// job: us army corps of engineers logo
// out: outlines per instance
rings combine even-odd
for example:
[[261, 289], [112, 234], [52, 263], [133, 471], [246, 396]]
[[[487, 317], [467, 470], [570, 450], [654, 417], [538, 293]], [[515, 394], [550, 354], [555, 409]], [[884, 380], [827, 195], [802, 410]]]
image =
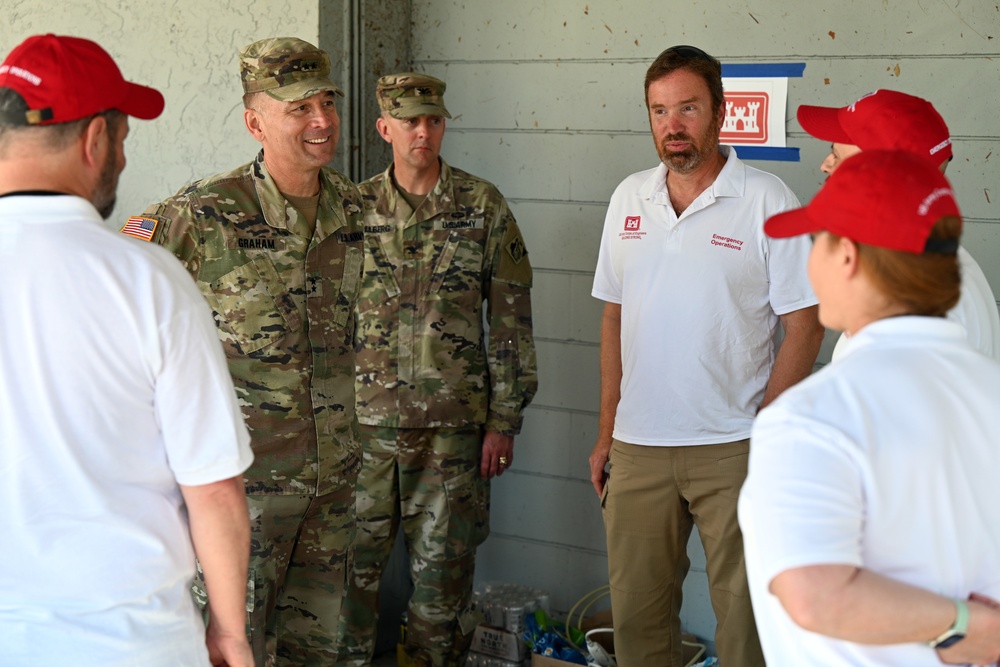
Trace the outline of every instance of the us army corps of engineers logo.
[[626, 216], [624, 224], [624, 230], [619, 234], [620, 240], [636, 240], [640, 239], [646, 235], [646, 232], [641, 230], [641, 216]]

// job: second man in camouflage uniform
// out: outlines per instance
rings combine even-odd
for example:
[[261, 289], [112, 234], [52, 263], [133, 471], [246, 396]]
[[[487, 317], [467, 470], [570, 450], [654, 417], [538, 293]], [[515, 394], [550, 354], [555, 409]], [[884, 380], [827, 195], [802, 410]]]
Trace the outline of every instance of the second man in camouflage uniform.
[[354, 312], [363, 262], [360, 196], [355, 186], [343, 175], [324, 166], [333, 159], [340, 132], [334, 96], [341, 91], [329, 80], [329, 55], [310, 44], [290, 37], [257, 41], [240, 51], [246, 127], [264, 147], [255, 160], [234, 170], [190, 184], [174, 196], [131, 219], [122, 231], [164, 245], [183, 261], [211, 306], [251, 437], [256, 462], [244, 475], [252, 524], [248, 624], [257, 667], [331, 665], [344, 585], [348, 548], [354, 536], [354, 489], [361, 455], [353, 432], [355, 359], [353, 349]]
[[[385, 172], [361, 184], [365, 213], [365, 265], [356, 322], [358, 416], [364, 453], [357, 494], [358, 535], [338, 646], [340, 664], [369, 665], [374, 645], [380, 578], [401, 521], [408, 550], [414, 590], [409, 606], [405, 651], [417, 665], [462, 665], [475, 623], [469, 610], [476, 550], [489, 533], [489, 479], [504, 472], [513, 460], [513, 440], [537, 385], [530, 302], [532, 273], [522, 236], [504, 198], [492, 184], [447, 165], [439, 155], [445, 129], [444, 82], [429, 76], [409, 73], [382, 77], [376, 90], [382, 113], [376, 124], [382, 137], [393, 146], [393, 162]], [[483, 328], [484, 301], [489, 333]]]

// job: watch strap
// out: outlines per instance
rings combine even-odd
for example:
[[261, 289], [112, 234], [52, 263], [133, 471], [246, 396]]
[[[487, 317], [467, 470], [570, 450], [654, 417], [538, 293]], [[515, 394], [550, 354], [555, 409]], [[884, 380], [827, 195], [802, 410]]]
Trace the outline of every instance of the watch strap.
[[969, 617], [969, 611], [968, 606], [965, 600], [953, 599], [956, 609], [956, 616], [952, 626], [939, 636], [927, 644], [935, 648], [947, 648], [955, 643], [965, 637], [968, 629]]

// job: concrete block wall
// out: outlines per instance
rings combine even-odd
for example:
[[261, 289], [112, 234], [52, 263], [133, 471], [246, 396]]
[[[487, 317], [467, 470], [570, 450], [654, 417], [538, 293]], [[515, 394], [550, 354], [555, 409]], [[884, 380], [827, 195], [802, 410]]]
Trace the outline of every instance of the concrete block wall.
[[120, 179], [118, 204], [108, 226], [119, 228], [128, 216], [141, 213], [148, 204], [164, 199], [191, 181], [252, 161], [260, 147], [244, 127], [242, 98], [237, 51], [248, 43], [270, 36], [293, 35], [316, 44], [319, 38], [319, 14], [317, 2], [249, 2], [177, 0], [166, 2], [151, 0], [44, 0], [40, 1], [4, 0], [4, 21], [0, 22], [0, 50], [4, 55], [29, 35], [46, 33], [67, 34], [95, 40], [113, 56], [127, 79], [160, 89], [166, 100], [165, 112], [155, 121], [131, 120], [125, 151], [128, 164]]
[[[866, 0], [805, 4], [774, 0], [668, 3], [647, 0], [537, 3], [528, 1], [412, 0], [412, 58], [414, 67], [448, 81], [448, 107], [456, 117], [449, 122], [443, 153], [451, 163], [493, 181], [509, 199], [525, 235], [536, 277], [534, 303], [541, 386], [517, 443], [513, 469], [493, 486], [492, 536], [479, 551], [478, 579], [517, 581], [549, 589], [554, 607], [565, 612], [584, 594], [607, 581], [605, 544], [598, 500], [590, 484], [587, 458], [596, 437], [599, 390], [599, 326], [603, 304], [589, 297], [606, 203], [621, 178], [657, 163], [645, 113], [642, 82], [646, 67], [662, 49], [674, 44], [696, 44], [726, 62], [806, 62], [804, 77], [789, 80], [787, 144], [801, 149], [801, 162], [751, 162], [782, 177], [805, 203], [824, 181], [818, 167], [830, 147], [804, 134], [794, 118], [800, 103], [842, 106], [877, 88], [895, 88], [930, 99], [950, 124], [957, 156], [949, 171], [967, 219], [965, 245], [980, 262], [996, 293], [1000, 294], [1000, 191], [997, 187], [1000, 139], [995, 118], [1000, 10], [993, 2], [873, 3]], [[703, 552], [695, 534], [689, 548], [692, 564], [686, 585], [682, 621], [685, 628], [710, 641], [716, 627], [708, 597]], [[829, 334], [819, 362], [827, 362], [835, 337]]]

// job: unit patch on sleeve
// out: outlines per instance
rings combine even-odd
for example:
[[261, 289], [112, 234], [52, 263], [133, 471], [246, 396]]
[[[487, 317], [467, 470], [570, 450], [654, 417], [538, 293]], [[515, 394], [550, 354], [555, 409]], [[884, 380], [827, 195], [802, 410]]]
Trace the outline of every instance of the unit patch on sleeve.
[[522, 239], [518, 235], [507, 244], [506, 249], [515, 263], [515, 264], [519, 264], [527, 254], [527, 251]]
[[499, 268], [495, 276], [501, 281], [524, 286], [530, 287], [533, 280], [532, 269], [528, 257], [528, 251], [516, 223], [510, 220], [500, 246], [499, 259]]
[[124, 225], [119, 232], [148, 242], [151, 241], [159, 224], [159, 219], [145, 216], [131, 216]]

